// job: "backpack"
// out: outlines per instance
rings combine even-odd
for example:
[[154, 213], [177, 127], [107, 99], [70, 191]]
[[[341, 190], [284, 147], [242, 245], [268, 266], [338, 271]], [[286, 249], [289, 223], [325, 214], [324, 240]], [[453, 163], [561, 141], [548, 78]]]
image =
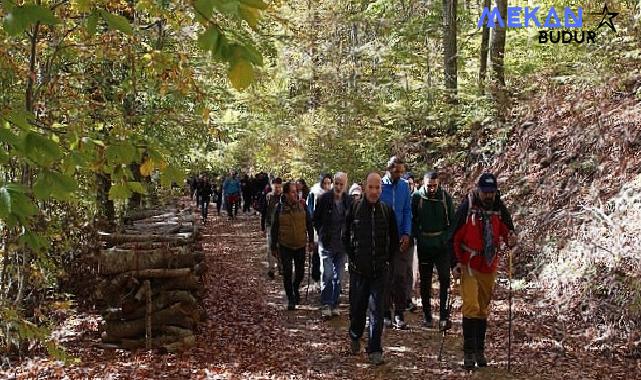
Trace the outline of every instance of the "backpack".
[[[446, 195], [445, 191], [441, 188], [442, 196], [442, 201], [441, 199], [444, 208], [446, 219], [446, 224], [449, 229], [451, 222], [450, 221], [448, 208], [447, 206]], [[421, 196], [419, 200], [418, 208], [419, 214], [422, 210], [424, 198]]]

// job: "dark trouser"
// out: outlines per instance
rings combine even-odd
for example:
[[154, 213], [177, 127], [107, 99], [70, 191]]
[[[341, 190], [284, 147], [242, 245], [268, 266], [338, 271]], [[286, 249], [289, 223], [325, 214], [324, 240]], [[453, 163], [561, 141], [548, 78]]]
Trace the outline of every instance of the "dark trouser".
[[248, 212], [250, 211], [251, 201], [251, 195], [249, 194], [243, 194], [243, 212]]
[[222, 205], [222, 194], [219, 194], [218, 199], [216, 203], [217, 213], [220, 214], [220, 212]]
[[240, 205], [240, 195], [236, 194], [237, 195], [228, 195], [227, 197], [226, 204], [227, 208], [228, 216], [236, 216], [238, 212], [238, 209]]
[[438, 275], [439, 283], [440, 319], [444, 320], [448, 318], [447, 311], [447, 304], [448, 292], [450, 284], [450, 258], [446, 248], [440, 247], [441, 248], [423, 249], [419, 248], [419, 259], [420, 289], [424, 314], [427, 319], [431, 319], [431, 295], [433, 268], [436, 267]]
[[201, 199], [201, 213], [203, 220], [206, 220], [208, 215], [208, 206], [210, 202], [210, 197], [206, 196], [202, 196]]
[[320, 259], [319, 248], [318, 244], [315, 244], [314, 249], [314, 251], [312, 255], [311, 272], [311, 276], [314, 281], [320, 281], [321, 274], [321, 270], [320, 265], [321, 267]]
[[411, 259], [413, 252], [408, 251], [403, 252], [397, 251], [393, 257], [392, 272], [388, 279], [389, 287], [388, 285], [389, 291], [387, 292], [385, 310], [389, 313], [394, 306], [394, 315], [402, 318], [407, 305], [408, 296], [407, 293], [407, 269], [408, 265], [411, 265]]
[[365, 328], [366, 320], [366, 316], [368, 309], [370, 313], [369, 334], [367, 349], [367, 353], [378, 352], [382, 352], [381, 340], [383, 329], [384, 299], [386, 276], [382, 274], [376, 277], [366, 277], [358, 273], [352, 272], [350, 275], [350, 291], [349, 295], [350, 309], [350, 321], [349, 334], [352, 340], [361, 339]]
[[[298, 304], [300, 300], [299, 297], [299, 287], [304, 277], [305, 261], [305, 248], [293, 249], [281, 246], [279, 250], [282, 265], [284, 289], [288, 299], [289, 303]], [[292, 263], [294, 267], [294, 277], [292, 282]]]

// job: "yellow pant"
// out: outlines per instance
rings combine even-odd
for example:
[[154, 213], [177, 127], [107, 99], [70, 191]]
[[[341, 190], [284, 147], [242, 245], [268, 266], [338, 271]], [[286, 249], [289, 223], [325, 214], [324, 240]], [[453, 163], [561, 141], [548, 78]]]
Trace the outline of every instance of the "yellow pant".
[[461, 285], [462, 311], [463, 317], [478, 319], [486, 319], [489, 311], [489, 307], [496, 278], [496, 272], [488, 273], [481, 273], [473, 270], [471, 275], [467, 267], [462, 267]]

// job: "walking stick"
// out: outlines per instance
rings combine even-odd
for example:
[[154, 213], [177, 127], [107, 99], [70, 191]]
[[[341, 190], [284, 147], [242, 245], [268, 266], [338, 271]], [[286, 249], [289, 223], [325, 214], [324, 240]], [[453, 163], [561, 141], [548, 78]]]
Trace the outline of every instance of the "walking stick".
[[[453, 284], [448, 291], [447, 313], [448, 323], [449, 324], [449, 320], [451, 313], [453, 302], [453, 296], [452, 298], [453, 293], [452, 289], [455, 284], [456, 284], [456, 279]], [[442, 352], [444, 347], [444, 343], [447, 332], [451, 327], [451, 326], [446, 325], [445, 329], [442, 332], [440, 346], [437, 360], [440, 363], [442, 359]]]
[[308, 303], [308, 298], [310, 285], [311, 267], [311, 260], [312, 262], [311, 251], [309, 250], [307, 250], [308, 260], [308, 271], [307, 275], [308, 279], [307, 284], [305, 299], [306, 303]]
[[508, 372], [512, 371], [511, 370], [511, 355], [512, 333], [512, 249], [509, 249], [508, 256], [508, 277], [509, 283], [508, 308], [509, 312], [508, 327]]

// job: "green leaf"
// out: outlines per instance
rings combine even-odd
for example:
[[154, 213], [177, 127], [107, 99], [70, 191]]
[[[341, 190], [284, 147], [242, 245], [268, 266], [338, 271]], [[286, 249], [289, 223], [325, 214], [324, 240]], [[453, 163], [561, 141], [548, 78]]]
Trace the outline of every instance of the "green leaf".
[[241, 3], [247, 6], [257, 9], [263, 10], [267, 9], [267, 5], [264, 1], [260, 0], [240, 0]]
[[130, 143], [126, 141], [122, 141], [120, 142], [116, 142], [108, 146], [105, 151], [106, 157], [109, 162], [113, 164], [119, 164], [121, 163], [128, 164], [136, 160], [137, 149]]
[[66, 201], [70, 199], [72, 194], [77, 188], [77, 182], [70, 176], [58, 172], [42, 171], [33, 186], [33, 191], [35, 196], [40, 199], [46, 199], [50, 197], [62, 201]]
[[0, 164], [4, 164], [8, 162], [10, 158], [8, 154], [8, 153], [5, 152], [4, 149], [2, 150], [0, 150]]
[[34, 132], [28, 132], [24, 139], [24, 151], [27, 158], [39, 165], [44, 167], [48, 167], [61, 158], [63, 154], [58, 144], [57, 144], [48, 138]]
[[127, 182], [129, 189], [133, 192], [142, 194], [146, 194], [147, 192], [143, 185], [139, 182]]
[[8, 128], [0, 127], [0, 141], [20, 150], [23, 146], [23, 140], [20, 136], [15, 134]]
[[259, 10], [255, 8], [247, 6], [243, 4], [240, 4], [239, 9], [239, 13], [240, 17], [246, 21], [251, 28], [255, 28], [257, 26], [259, 17], [260, 17]]
[[31, 114], [23, 111], [19, 111], [13, 110], [5, 118], [6, 120], [13, 124], [17, 126], [21, 129], [25, 131], [31, 130], [32, 125], [31, 125], [30, 121], [34, 119], [34, 116]]
[[230, 81], [235, 88], [240, 91], [245, 89], [253, 82], [254, 78], [254, 72], [253, 68], [250, 63], [243, 59], [238, 60], [232, 64], [228, 72], [228, 77]]
[[110, 29], [118, 30], [128, 35], [132, 35], [133, 31], [132, 27], [129, 22], [126, 18], [120, 15], [110, 13], [104, 10], [100, 10], [100, 14], [107, 23]]
[[15, 7], [7, 11], [3, 21], [3, 26], [9, 35], [14, 36], [26, 31], [30, 26], [38, 22], [49, 25], [53, 25], [59, 22], [51, 10], [43, 6], [31, 4]]
[[198, 40], [198, 44], [201, 49], [205, 51], [209, 51], [213, 52], [217, 47], [218, 42], [220, 34], [217, 27], [209, 27], [204, 33], [199, 36]]
[[45, 238], [37, 234], [30, 231], [26, 231], [23, 235], [21, 235], [18, 241], [21, 245], [29, 248], [36, 252], [43, 251], [47, 249], [49, 245], [49, 241]]
[[115, 184], [111, 186], [108, 196], [109, 200], [125, 200], [129, 198], [132, 194], [132, 192], [131, 192], [126, 184]]
[[99, 14], [95, 11], [94, 11], [88, 16], [87, 21], [87, 31], [89, 35], [89, 36], [93, 36], [96, 33], [98, 20]]
[[176, 182], [180, 184], [184, 180], [185, 174], [179, 169], [173, 166], [169, 166], [162, 172], [161, 179], [161, 185], [165, 187], [171, 187], [172, 182]]
[[196, 0], [194, 3], [194, 7], [200, 17], [205, 17], [203, 18], [207, 19], [211, 18], [212, 14], [213, 14], [214, 2], [213, 0]]

